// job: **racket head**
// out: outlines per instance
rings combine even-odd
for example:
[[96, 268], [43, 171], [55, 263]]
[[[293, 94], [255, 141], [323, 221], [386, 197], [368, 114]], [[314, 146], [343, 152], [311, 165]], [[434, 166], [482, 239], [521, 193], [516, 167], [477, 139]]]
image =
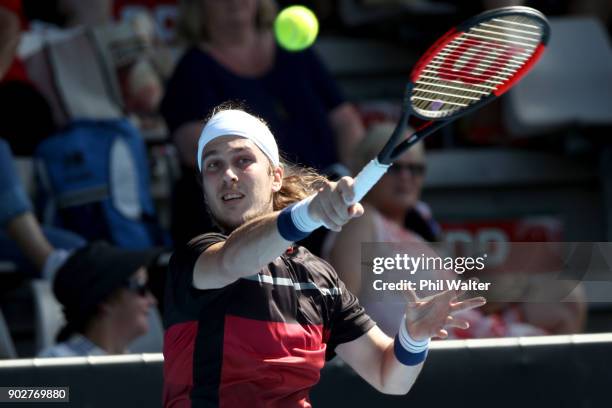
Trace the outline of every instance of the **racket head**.
[[529, 7], [517, 6], [490, 10], [473, 17], [450, 30], [431, 46], [413, 68], [404, 100], [404, 110], [409, 110], [414, 115], [425, 120], [453, 120], [478, 108], [503, 94], [521, 79], [539, 59], [546, 47], [550, 34], [550, 27], [546, 18], [542, 13]]

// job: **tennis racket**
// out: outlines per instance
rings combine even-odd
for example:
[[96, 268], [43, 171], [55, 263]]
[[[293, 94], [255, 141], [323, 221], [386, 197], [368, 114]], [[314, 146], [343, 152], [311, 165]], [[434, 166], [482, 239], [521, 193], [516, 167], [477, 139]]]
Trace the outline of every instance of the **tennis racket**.
[[[520, 80], [536, 63], [544, 51], [549, 38], [550, 28], [545, 16], [537, 10], [527, 7], [506, 7], [485, 12], [470, 19], [449, 31], [430, 47], [413, 68], [405, 91], [400, 120], [386, 144], [376, 158], [368, 163], [355, 178], [355, 202], [360, 201], [385, 173], [395, 160], [414, 144], [460, 117], [478, 109], [502, 95]], [[425, 121], [405, 140], [401, 140], [409, 120], [413, 116]]]

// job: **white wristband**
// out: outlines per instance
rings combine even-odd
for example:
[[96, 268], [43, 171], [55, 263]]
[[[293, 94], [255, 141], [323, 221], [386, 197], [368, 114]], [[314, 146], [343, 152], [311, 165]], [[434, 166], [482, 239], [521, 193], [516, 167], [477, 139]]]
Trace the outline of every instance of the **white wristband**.
[[309, 215], [308, 210], [309, 206], [315, 195], [311, 196], [293, 205], [291, 209], [291, 218], [296, 228], [304, 232], [311, 232], [317, 229], [323, 225], [321, 222], [316, 221]]
[[401, 346], [406, 350], [412, 353], [419, 353], [424, 351], [428, 349], [431, 339], [429, 338], [422, 340], [414, 340], [409, 334], [407, 330], [406, 323], [406, 317], [404, 314], [401, 324], [398, 336]]

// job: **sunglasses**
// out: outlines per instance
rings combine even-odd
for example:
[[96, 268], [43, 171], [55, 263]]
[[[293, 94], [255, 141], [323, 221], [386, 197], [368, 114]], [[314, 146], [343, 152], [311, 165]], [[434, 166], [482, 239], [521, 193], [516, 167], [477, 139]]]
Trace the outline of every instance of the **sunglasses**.
[[388, 169], [388, 173], [398, 175], [405, 170], [409, 172], [412, 176], [416, 177], [420, 177], [424, 175], [426, 171], [426, 167], [424, 164], [408, 163], [410, 164], [395, 163]]
[[140, 296], [146, 296], [149, 292], [150, 294], [150, 289], [147, 283], [145, 282], [141, 282], [135, 279], [131, 279], [126, 282], [125, 288], [129, 291]]

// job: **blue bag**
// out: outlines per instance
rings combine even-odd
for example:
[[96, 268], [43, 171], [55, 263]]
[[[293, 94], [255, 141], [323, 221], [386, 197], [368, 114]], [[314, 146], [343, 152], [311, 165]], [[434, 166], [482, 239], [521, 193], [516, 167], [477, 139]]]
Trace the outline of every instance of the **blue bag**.
[[67, 128], [40, 143], [35, 154], [36, 172], [40, 187], [38, 200], [43, 222], [73, 231], [90, 241], [102, 239], [124, 248], [140, 249], [167, 243], [158, 223], [150, 190], [148, 161], [144, 143], [137, 129], [126, 119], [112, 120], [80, 120], [72, 122]]

